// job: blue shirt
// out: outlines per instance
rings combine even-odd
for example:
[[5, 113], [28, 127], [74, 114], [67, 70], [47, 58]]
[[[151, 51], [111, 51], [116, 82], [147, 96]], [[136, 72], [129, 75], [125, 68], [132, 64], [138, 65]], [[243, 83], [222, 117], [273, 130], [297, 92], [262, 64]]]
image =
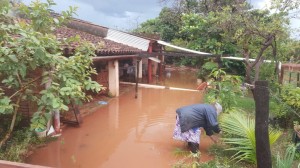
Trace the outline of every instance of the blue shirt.
[[177, 116], [179, 117], [179, 121], [181, 129], [181, 132], [185, 132], [189, 130], [189, 129], [201, 127], [205, 129], [206, 134], [209, 136], [213, 134], [213, 132], [219, 133], [221, 131], [218, 125], [217, 117], [217, 113], [215, 109], [212, 105], [208, 104], [192, 104], [194, 105], [184, 106], [176, 110]]

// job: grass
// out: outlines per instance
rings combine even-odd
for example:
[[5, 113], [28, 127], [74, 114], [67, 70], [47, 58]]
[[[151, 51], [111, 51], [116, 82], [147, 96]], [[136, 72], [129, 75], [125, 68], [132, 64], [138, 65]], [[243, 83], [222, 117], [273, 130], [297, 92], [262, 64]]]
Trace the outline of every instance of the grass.
[[[24, 124], [22, 120], [22, 117], [19, 116], [19, 118], [15, 128], [12, 134], [10, 139], [7, 142], [0, 150], [0, 160], [4, 160], [16, 162], [24, 162], [24, 159], [30, 155], [34, 149], [45, 145], [49, 142], [57, 138], [43, 138], [41, 139], [36, 136], [31, 130], [30, 132], [28, 125]], [[0, 123], [1, 123], [0, 128], [0, 140], [5, 135], [5, 131], [7, 130], [10, 120], [10, 116], [8, 115], [0, 115], [1, 120]]]
[[[292, 139], [293, 137], [293, 129], [287, 129], [286, 131], [285, 129], [283, 135], [279, 138], [275, 145], [271, 148], [272, 157], [273, 165], [275, 165], [276, 160], [276, 156], [278, 155], [282, 158], [284, 158], [284, 156], [289, 145], [293, 145]], [[297, 168], [300, 163], [300, 152], [296, 152], [295, 155], [293, 163], [293, 167], [291, 168]], [[298, 145], [300, 145], [299, 142]]]
[[37, 148], [45, 146], [48, 143], [57, 139], [57, 138], [48, 137], [44, 138], [39, 138], [30, 131], [28, 128], [24, 129], [18, 130], [14, 132], [12, 138], [5, 145], [1, 150], [0, 148], [0, 160], [4, 160], [16, 162], [24, 162], [25, 158], [32, 154], [32, 151], [36, 149]]
[[235, 106], [238, 109], [242, 109], [242, 110], [247, 112], [250, 113], [254, 113], [255, 111], [255, 103], [253, 98], [248, 96], [244, 96], [246, 97], [241, 97], [236, 99], [236, 103], [237, 102]]
[[210, 147], [208, 152], [215, 157], [214, 159], [207, 162], [201, 162], [197, 161], [201, 159], [201, 153], [194, 154], [188, 151], [182, 150], [184, 149], [177, 148], [173, 151], [174, 155], [178, 158], [178, 161], [171, 167], [176, 168], [191, 168], [189, 167], [198, 168], [253, 168], [256, 166], [245, 162], [240, 162], [236, 163], [236, 162], [231, 160], [230, 156], [232, 156], [234, 152], [226, 150], [227, 147], [223, 145], [217, 145], [215, 144]]

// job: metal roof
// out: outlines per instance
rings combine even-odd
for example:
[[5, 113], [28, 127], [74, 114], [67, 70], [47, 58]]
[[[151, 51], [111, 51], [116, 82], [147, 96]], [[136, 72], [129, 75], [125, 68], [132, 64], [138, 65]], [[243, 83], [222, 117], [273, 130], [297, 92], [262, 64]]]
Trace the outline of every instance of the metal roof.
[[130, 34], [115, 30], [111, 29], [108, 29], [108, 32], [106, 37], [104, 38], [118, 43], [119, 43], [123, 44], [140, 49], [144, 51], [147, 51], [149, 46], [150, 40], [146, 40], [146, 39], [131, 35]]
[[212, 55], [214, 54], [203, 52], [197, 51], [181, 47], [173, 45], [169, 43], [163, 41], [157, 40], [158, 43], [162, 45], [170, 47], [176, 49], [183, 51], [184, 51], [196, 54], [203, 55]]

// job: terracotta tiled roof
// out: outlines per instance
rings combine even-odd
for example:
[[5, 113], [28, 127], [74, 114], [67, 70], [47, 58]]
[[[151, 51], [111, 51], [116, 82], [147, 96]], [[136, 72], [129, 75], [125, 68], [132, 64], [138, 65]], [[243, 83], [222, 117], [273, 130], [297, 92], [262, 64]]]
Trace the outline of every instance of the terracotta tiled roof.
[[[101, 26], [85, 21], [73, 18], [70, 23], [66, 26], [58, 28], [55, 32], [54, 32], [58, 39], [68, 38], [71, 37], [75, 37], [76, 35], [80, 36], [81, 39], [92, 43], [96, 46], [96, 51], [97, 56], [123, 55], [132, 55], [138, 53], [142, 51], [140, 49], [123, 44], [109, 40], [104, 38], [107, 34], [108, 28]], [[68, 54], [70, 54], [69, 51], [72, 51], [80, 44], [76, 43], [71, 43], [71, 45], [69, 46], [61, 46], [63, 47], [65, 52], [67, 51]], [[16, 19], [16, 21], [20, 21], [29, 23], [31, 21], [29, 20], [21, 17]], [[53, 16], [55, 17], [57, 14], [54, 13]], [[16, 39], [19, 35], [15, 35]]]
[[[96, 46], [96, 53], [98, 56], [105, 55], [115, 55], [130, 54], [134, 54], [139, 52], [142, 50], [125, 45], [108, 40], [103, 38], [99, 36], [94, 35], [81, 31], [73, 29], [66, 27], [61, 27], [55, 31], [55, 33], [58, 39], [68, 38], [71, 37], [75, 37], [76, 35], [80, 36], [81, 39], [92, 43]], [[73, 49], [77, 47], [79, 43], [72, 43], [71, 46], [63, 46], [66, 48]]]

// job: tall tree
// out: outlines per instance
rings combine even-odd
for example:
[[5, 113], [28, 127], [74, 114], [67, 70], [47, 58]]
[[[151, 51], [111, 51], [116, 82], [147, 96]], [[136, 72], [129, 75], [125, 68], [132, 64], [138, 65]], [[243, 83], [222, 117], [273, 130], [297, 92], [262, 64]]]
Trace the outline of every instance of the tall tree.
[[[172, 2], [173, 6], [172, 8], [177, 10], [179, 14], [180, 13], [198, 13], [207, 14], [210, 12], [214, 12], [218, 11], [223, 10], [222, 8], [226, 6], [231, 6], [232, 8], [233, 13], [238, 7], [246, 2], [246, 0], [160, 0], [161, 3], [167, 3]], [[250, 5], [247, 6], [250, 7]]]
[[[289, 10], [297, 8], [297, 3], [286, 3], [286, 1], [274, 1], [274, 5], [272, 9], [276, 9], [275, 12], [271, 12], [271, 9], [261, 10], [256, 9], [256, 10], [249, 8], [249, 4], [246, 3], [242, 5], [238, 3], [237, 5], [232, 4], [228, 6], [224, 6], [219, 10], [209, 12], [207, 15], [203, 14], [195, 14], [195, 13], [183, 15], [183, 23], [182, 30], [187, 34], [187, 40], [191, 43], [198, 47], [201, 47], [208, 52], [211, 52], [215, 54], [225, 54], [240, 55], [245, 58], [246, 70], [246, 82], [251, 83], [259, 79], [259, 74], [260, 66], [264, 59], [271, 55], [274, 60], [278, 61], [277, 54], [278, 49], [281, 45], [281, 41], [288, 38], [288, 27], [289, 23], [288, 12]], [[255, 75], [254, 78], [250, 75], [255, 71]], [[249, 61], [250, 58], [255, 59], [254, 62]]]
[[177, 11], [171, 8], [164, 7], [161, 11], [158, 17], [154, 19], [151, 19], [141, 24], [139, 28], [134, 30], [134, 32], [139, 33], [152, 34], [156, 34], [160, 35], [161, 39], [166, 41], [170, 41], [176, 37], [178, 36], [178, 32], [180, 27], [181, 19], [181, 13], [177, 13]]
[[[226, 8], [221, 12], [217, 12], [216, 15], [219, 19], [219, 27], [221, 27], [225, 30], [224, 37], [231, 40], [236, 44], [239, 49], [239, 53], [245, 58], [246, 70], [246, 82], [252, 83], [259, 79], [259, 69], [260, 65], [263, 61], [268, 55], [268, 50], [272, 50], [269, 52], [276, 61], [277, 59], [276, 55], [278, 48], [278, 39], [282, 40], [289, 37], [287, 36], [288, 32], [289, 18], [287, 17], [288, 11], [286, 10], [279, 9], [280, 4], [279, 6], [276, 6], [277, 12], [271, 12], [271, 9], [261, 10], [243, 10], [237, 11], [233, 15], [230, 8]], [[251, 78], [251, 73], [254, 68], [256, 72], [255, 78]], [[253, 63], [248, 60], [253, 57], [255, 60]], [[282, 4], [283, 2], [274, 1], [274, 3]], [[287, 6], [287, 8], [292, 9], [292, 6]]]

